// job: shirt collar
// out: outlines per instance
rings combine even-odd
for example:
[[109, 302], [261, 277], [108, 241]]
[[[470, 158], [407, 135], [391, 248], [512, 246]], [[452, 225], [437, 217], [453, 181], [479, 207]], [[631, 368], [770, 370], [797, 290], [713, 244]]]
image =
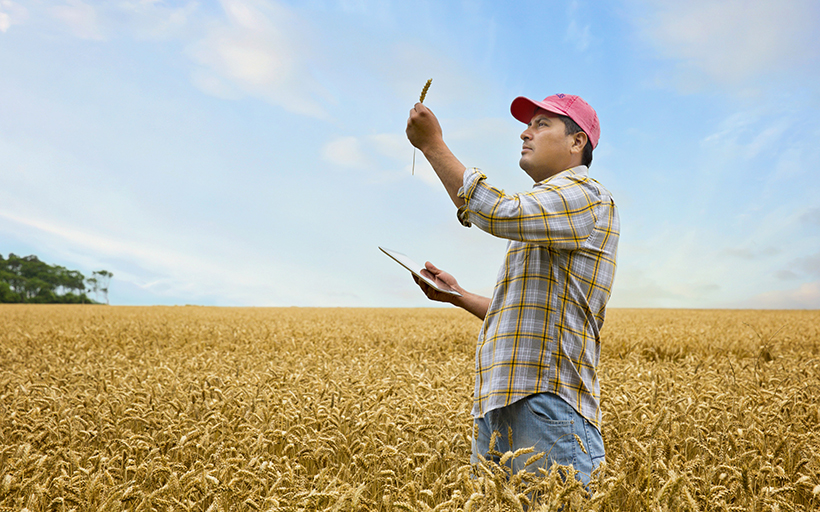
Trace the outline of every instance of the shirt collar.
[[584, 177], [588, 177], [588, 167], [584, 165], [581, 165], [562, 171], [539, 182], [537, 182], [532, 186], [535, 187], [540, 186], [545, 184], [551, 180], [556, 179], [560, 177], [564, 177], [570, 174], [579, 176]]

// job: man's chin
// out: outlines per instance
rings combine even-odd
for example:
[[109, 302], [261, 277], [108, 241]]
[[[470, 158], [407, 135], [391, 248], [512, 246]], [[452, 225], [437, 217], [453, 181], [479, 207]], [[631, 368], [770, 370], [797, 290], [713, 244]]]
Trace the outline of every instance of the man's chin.
[[539, 181], [533, 174], [531, 167], [528, 163], [525, 158], [522, 157], [519, 162], [519, 165], [522, 170], [536, 182]]
[[550, 174], [550, 173], [543, 170], [537, 171], [539, 170], [533, 170], [522, 166], [522, 168], [527, 175], [535, 182], [533, 183], [538, 183], [543, 181], [553, 176], [555, 173]]

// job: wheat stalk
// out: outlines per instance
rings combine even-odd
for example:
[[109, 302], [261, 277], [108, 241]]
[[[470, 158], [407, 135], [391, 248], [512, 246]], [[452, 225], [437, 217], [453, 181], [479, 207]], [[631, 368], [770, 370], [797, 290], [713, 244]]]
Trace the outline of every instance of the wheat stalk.
[[[423, 103], [432, 82], [432, 78], [428, 79], [423, 88], [420, 95], [419, 102]], [[415, 158], [416, 152], [416, 148], [414, 147], [412, 166], [411, 171], [411, 175], [414, 175]]]
[[424, 86], [420, 95], [419, 103], [423, 103], [424, 100], [432, 82], [432, 79], [428, 79]]

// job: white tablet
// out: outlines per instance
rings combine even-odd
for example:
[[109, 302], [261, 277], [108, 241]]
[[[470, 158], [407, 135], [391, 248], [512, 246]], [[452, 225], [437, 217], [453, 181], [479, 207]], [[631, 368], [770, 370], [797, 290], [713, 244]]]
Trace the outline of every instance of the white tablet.
[[422, 275], [421, 272], [425, 267], [416, 263], [404, 254], [381, 247], [379, 249], [423, 281], [433, 288], [441, 292], [459, 296], [461, 296], [461, 294], [440, 281], [436, 282]]

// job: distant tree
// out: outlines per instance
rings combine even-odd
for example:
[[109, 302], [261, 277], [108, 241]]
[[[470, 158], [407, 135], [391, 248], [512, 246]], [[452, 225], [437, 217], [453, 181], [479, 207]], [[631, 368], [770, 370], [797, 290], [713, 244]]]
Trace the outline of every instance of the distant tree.
[[24, 280], [23, 293], [26, 300], [29, 301], [38, 297], [45, 298], [50, 290], [50, 284], [36, 277], [32, 277]]
[[99, 286], [100, 288], [99, 282], [96, 276], [96, 273], [92, 273], [92, 277], [88, 278], [85, 282], [88, 286], [88, 288], [94, 295], [96, 299], [99, 292]]
[[0, 302], [66, 303], [92, 303], [85, 293], [85, 277], [79, 272], [56, 265], [50, 265], [40, 260], [34, 255], [23, 257], [10, 253], [8, 259], [4, 258], [0, 254]]
[[5, 269], [1, 277], [10, 287], [13, 292], [22, 296], [23, 291], [26, 279], [22, 273], [22, 260], [14, 254], [12, 252], [6, 262]]
[[85, 290], [85, 283], [84, 285], [85, 277], [79, 271], [73, 270], [67, 270], [62, 274], [63, 280], [62, 286], [70, 293], [82, 294]]
[[19, 297], [16, 293], [12, 291], [8, 283], [0, 280], [0, 303], [11, 303], [20, 302]]
[[22, 278], [21, 288], [24, 297], [28, 302], [37, 297], [42, 300], [46, 300], [48, 296], [48, 292], [53, 292], [57, 288], [58, 278], [55, 268], [39, 260], [36, 256], [32, 255], [21, 258], [15, 257], [15, 267]]
[[52, 283], [54, 286], [54, 291], [56, 295], [77, 294], [82, 294], [85, 290], [85, 278], [80, 272], [73, 270], [69, 270], [61, 266], [52, 266], [53, 272]]
[[109, 304], [108, 294], [110, 281], [114, 274], [105, 270], [101, 270], [92, 272], [92, 277], [88, 278], [86, 281], [97, 298], [98, 294], [102, 293], [106, 303]]
[[103, 294], [107, 305], [109, 304], [109, 300], [108, 295], [110, 281], [114, 274], [105, 270], [101, 270], [96, 272], [99, 277], [101, 284], [100, 290]]

